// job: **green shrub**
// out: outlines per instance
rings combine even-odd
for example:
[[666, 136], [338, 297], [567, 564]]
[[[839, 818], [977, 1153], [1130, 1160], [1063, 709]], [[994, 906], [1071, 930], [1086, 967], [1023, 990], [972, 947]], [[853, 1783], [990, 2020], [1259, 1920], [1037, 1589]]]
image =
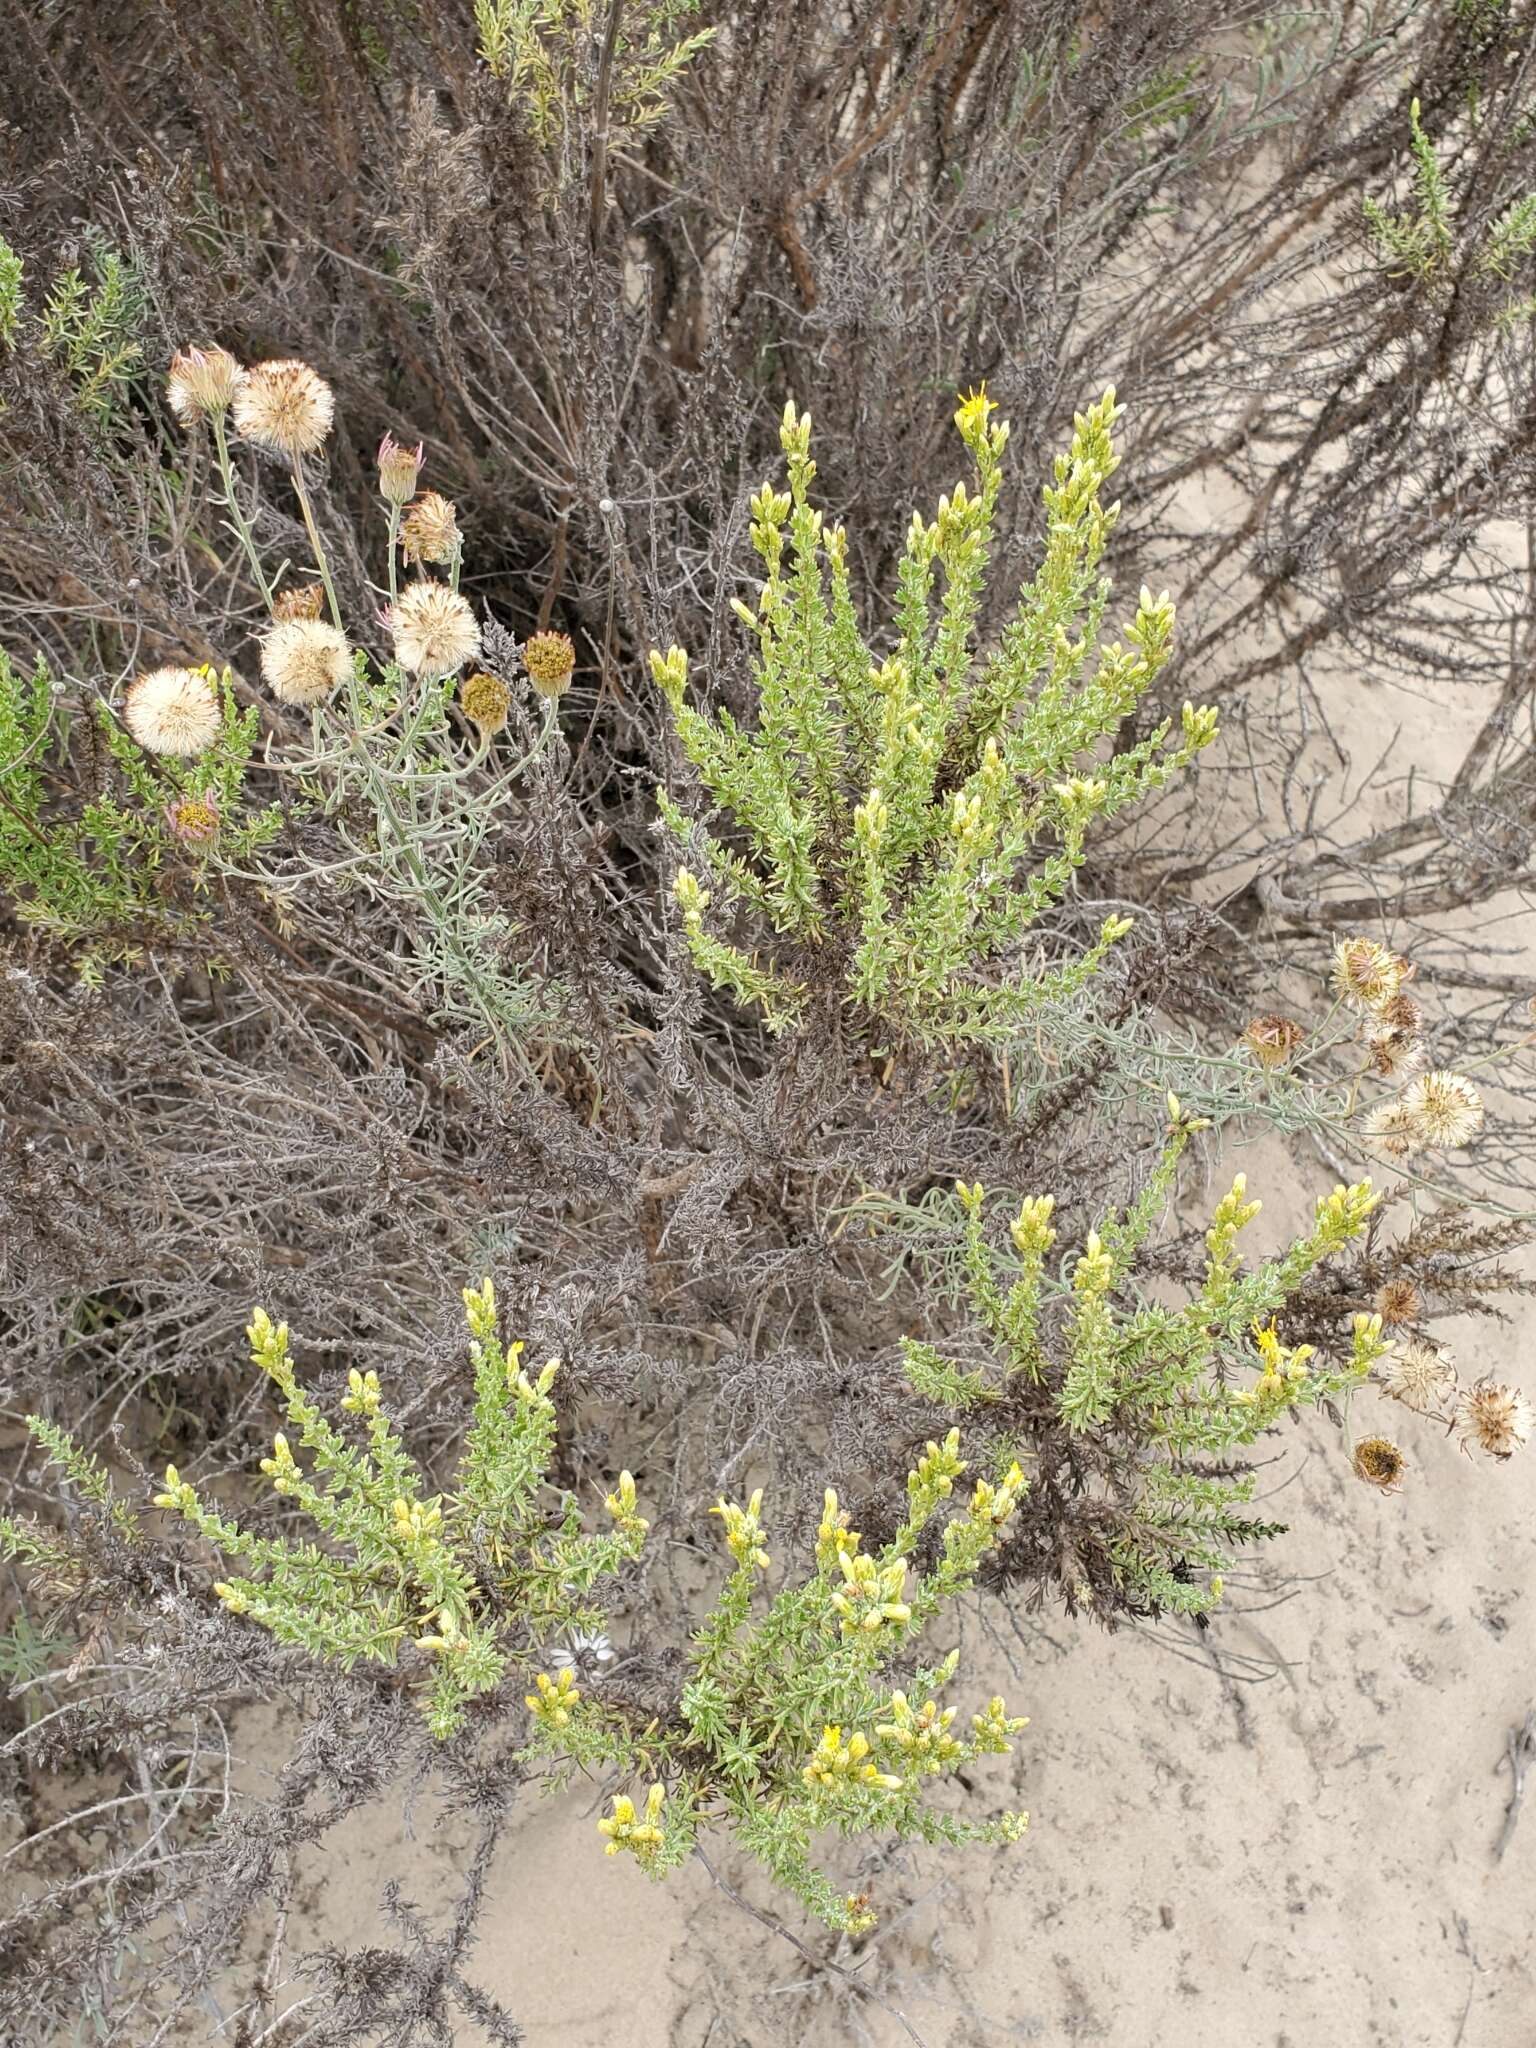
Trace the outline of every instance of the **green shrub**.
[[[775, 1031], [804, 1016], [815, 988], [831, 986], [882, 1029], [920, 1041], [969, 1042], [1011, 1034], [1042, 1002], [1083, 988], [1129, 921], [1111, 916], [1089, 949], [1067, 965], [1031, 974], [1018, 958], [1032, 926], [1068, 892], [1091, 826], [1120, 812], [1188, 763], [1215, 734], [1215, 713], [1186, 704], [1176, 742], [1164, 724], [1139, 742], [1108, 752], [1170, 654], [1174, 606], [1144, 589], [1123, 642], [1099, 637], [1111, 587], [1097, 571], [1119, 508], [1100, 497], [1118, 462], [1109, 431], [1119, 414], [1112, 389], [1083, 416], [1046, 492], [1046, 555], [994, 653], [982, 661], [973, 645], [1009, 431], [980, 392], [963, 399], [955, 423], [977, 466], [974, 495], [960, 482], [930, 524], [914, 514], [898, 573], [893, 652], [877, 663], [859, 632], [844, 533], [811, 505], [810, 421], [788, 406], [781, 433], [790, 490], [765, 485], [752, 502], [752, 541], [768, 572], [755, 608], [734, 602], [757, 641], [758, 729], [745, 733], [723, 709], [711, 719], [687, 703], [688, 661], [679, 647], [650, 657], [682, 744], [710, 798], [733, 822], [736, 845], [711, 836], [663, 791], [662, 812], [683, 848], [701, 846], [711, 888], [683, 866], [674, 886], [693, 960], [715, 985], [760, 1008]], [[714, 894], [739, 905], [774, 938], [748, 952], [704, 920]]]

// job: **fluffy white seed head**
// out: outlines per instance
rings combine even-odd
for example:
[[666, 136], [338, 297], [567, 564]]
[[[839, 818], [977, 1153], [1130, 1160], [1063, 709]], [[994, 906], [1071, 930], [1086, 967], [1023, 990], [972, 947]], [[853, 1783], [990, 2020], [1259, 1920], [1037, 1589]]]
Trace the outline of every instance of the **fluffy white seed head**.
[[122, 721], [137, 744], [149, 753], [187, 757], [200, 755], [220, 731], [221, 713], [217, 690], [208, 674], [183, 667], [168, 666], [138, 675], [125, 693]]

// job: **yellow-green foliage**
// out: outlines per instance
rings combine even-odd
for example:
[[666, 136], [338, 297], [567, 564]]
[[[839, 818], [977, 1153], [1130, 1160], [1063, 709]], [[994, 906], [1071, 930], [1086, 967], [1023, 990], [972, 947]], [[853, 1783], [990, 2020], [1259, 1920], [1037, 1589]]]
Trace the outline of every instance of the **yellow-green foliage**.
[[615, 1529], [598, 1536], [582, 1534], [576, 1502], [565, 1495], [553, 1509], [542, 1493], [555, 1442], [555, 1409], [548, 1395], [559, 1365], [551, 1359], [533, 1381], [520, 1369], [521, 1343], [504, 1350], [497, 1335], [494, 1292], [490, 1281], [465, 1293], [476, 1401], [453, 1496], [427, 1496], [421, 1474], [383, 1411], [377, 1376], [352, 1370], [343, 1407], [356, 1421], [354, 1436], [331, 1425], [293, 1374], [285, 1328], [257, 1309], [250, 1331], [254, 1362], [274, 1381], [300, 1449], [313, 1455], [305, 1468], [282, 1432], [261, 1467], [275, 1492], [296, 1502], [332, 1547], [252, 1535], [232, 1522], [171, 1467], [155, 1505], [183, 1516], [249, 1572], [215, 1587], [228, 1609], [257, 1621], [282, 1641], [348, 1666], [362, 1659], [393, 1664], [408, 1645], [429, 1655], [433, 1676], [425, 1707], [434, 1732], [447, 1736], [460, 1725], [467, 1700], [497, 1685], [512, 1653], [527, 1653], [562, 1628], [595, 1626], [602, 1616], [583, 1599], [596, 1580], [638, 1552], [647, 1524], [631, 1511], [614, 1510]]
[[[1023, 1724], [994, 1697], [961, 1727], [936, 1697], [955, 1676], [958, 1654], [915, 1668], [910, 1657], [922, 1629], [970, 1585], [1017, 1509], [1026, 1481], [1013, 1461], [993, 1461], [962, 1500], [959, 1429], [930, 1444], [906, 1480], [906, 1515], [889, 1542], [870, 1554], [829, 1489], [808, 1572], [759, 1605], [770, 1560], [759, 1489], [745, 1505], [721, 1499], [716, 1508], [733, 1569], [692, 1644], [676, 1711], [659, 1717], [578, 1683], [571, 1658], [545, 1657], [554, 1637], [595, 1632], [605, 1617], [591, 1597], [597, 1582], [640, 1554], [648, 1528], [628, 1471], [604, 1501], [610, 1529], [584, 1534], [576, 1500], [546, 1486], [556, 1438], [553, 1359], [532, 1379], [500, 1341], [491, 1281], [465, 1292], [475, 1404], [453, 1492], [433, 1495], [386, 1414], [375, 1374], [350, 1371], [343, 1428], [330, 1423], [294, 1375], [286, 1329], [257, 1309], [249, 1331], [254, 1360], [279, 1392], [288, 1425], [261, 1466], [274, 1492], [303, 1512], [320, 1540], [252, 1534], [170, 1466], [154, 1506], [182, 1517], [243, 1570], [213, 1586], [224, 1606], [287, 1644], [339, 1665], [407, 1662], [426, 1680], [422, 1705], [433, 1733], [448, 1738], [461, 1728], [468, 1704], [520, 1669], [532, 1724], [528, 1756], [551, 1760], [557, 1774], [602, 1769], [650, 1784], [642, 1805], [621, 1793], [601, 1826], [608, 1853], [633, 1852], [651, 1875], [662, 1875], [687, 1856], [701, 1825], [724, 1826], [829, 1925], [856, 1930], [874, 1923], [866, 1902], [848, 1898], [810, 1860], [814, 1835], [885, 1829], [931, 1842], [1007, 1841], [1024, 1830], [1022, 1814], [973, 1825], [924, 1806], [927, 1780], [1008, 1748]], [[61, 1432], [32, 1417], [32, 1433], [127, 1541], [138, 1535], [100, 1468]], [[0, 1522], [0, 1552], [59, 1575], [76, 1569], [70, 1551], [30, 1524]], [[900, 1686], [888, 1675], [894, 1663], [913, 1674]]]
[[[1422, 126], [1418, 99], [1410, 105], [1410, 149], [1413, 160], [1413, 197], [1410, 204], [1395, 211], [1366, 196], [1363, 210], [1376, 255], [1393, 276], [1410, 278], [1431, 289], [1451, 283], [1457, 251], [1457, 226], [1451, 193], [1434, 145]], [[1472, 256], [1471, 273], [1489, 283], [1511, 283], [1536, 250], [1536, 192], [1512, 201], [1489, 227]], [[1525, 323], [1536, 311], [1536, 293], [1521, 297], [1509, 296], [1493, 317], [1505, 328]]]
[[956, 1674], [958, 1653], [916, 1671], [903, 1689], [884, 1676], [893, 1661], [906, 1659], [922, 1627], [971, 1583], [982, 1560], [999, 1542], [1025, 1488], [1014, 1465], [978, 1482], [943, 1525], [933, 1567], [920, 1573], [912, 1562], [925, 1533], [950, 1504], [966, 1467], [956, 1428], [928, 1448], [906, 1481], [907, 1515], [889, 1543], [867, 1555], [833, 1491], [826, 1491], [810, 1575], [785, 1586], [754, 1619], [758, 1590], [771, 1568], [759, 1489], [745, 1505], [721, 1500], [716, 1508], [734, 1566], [717, 1604], [694, 1641], [678, 1719], [636, 1728], [632, 1716], [577, 1688], [568, 1672], [541, 1675], [528, 1703], [537, 1724], [533, 1752], [551, 1755], [563, 1766], [612, 1767], [651, 1781], [643, 1810], [622, 1793], [602, 1826], [610, 1854], [631, 1851], [650, 1874], [660, 1876], [684, 1858], [701, 1824], [722, 1825], [827, 1924], [857, 1932], [875, 1923], [867, 1901], [843, 1894], [811, 1860], [812, 1838], [827, 1828], [846, 1836], [882, 1829], [932, 1842], [1007, 1841], [1022, 1833], [1026, 1817], [1013, 1813], [977, 1826], [931, 1810], [922, 1801], [928, 1779], [1012, 1747], [1008, 1738], [1024, 1725], [995, 1697], [960, 1730], [937, 1696]]
[[[810, 421], [788, 406], [781, 431], [789, 490], [765, 485], [752, 502], [751, 538], [767, 573], [754, 606], [734, 605], [757, 642], [758, 727], [743, 732], [724, 710], [711, 718], [690, 706], [685, 652], [652, 653], [652, 669], [706, 792], [734, 828], [732, 843], [710, 835], [664, 792], [662, 812], [684, 848], [700, 848], [710, 886], [683, 866], [674, 887], [691, 953], [700, 970], [780, 1029], [805, 1013], [817, 964], [833, 963], [847, 999], [904, 1037], [953, 1043], [1009, 1033], [1044, 1000], [1080, 990], [1129, 924], [1112, 916], [1077, 960], [1034, 976], [1018, 957], [1033, 924], [1068, 891], [1090, 829], [1160, 784], [1215, 736], [1215, 713], [1186, 705], [1179, 734], [1163, 725], [1137, 744], [1097, 757], [1135, 710], [1169, 656], [1174, 607], [1145, 589], [1121, 641], [1099, 637], [1111, 590], [1098, 569], [1118, 509], [1101, 495], [1118, 462], [1110, 432], [1119, 412], [1112, 389], [1083, 415], [1047, 489], [1045, 557], [996, 649], [983, 659], [974, 644], [1009, 429], [979, 392], [962, 401], [955, 424], [976, 465], [974, 488], [958, 483], [930, 523], [915, 513], [899, 568], [891, 653], [876, 660], [859, 632], [845, 533], [811, 505]], [[716, 896], [738, 905], [774, 936], [767, 946], [744, 951], [706, 916]]]
[[[1026, 1197], [1009, 1225], [1010, 1251], [995, 1248], [986, 1233], [983, 1188], [957, 1184], [961, 1229], [956, 1280], [998, 1360], [994, 1371], [966, 1371], [929, 1344], [906, 1339], [903, 1362], [917, 1391], [958, 1413], [989, 1404], [997, 1408], [1006, 1446], [1028, 1464], [1047, 1428], [1063, 1430], [1117, 1477], [1121, 1510], [1115, 1548], [1115, 1574], [1135, 1603], [1198, 1612], [1218, 1598], [1227, 1543], [1273, 1533], [1234, 1512], [1250, 1496], [1251, 1480], [1228, 1465], [1287, 1409], [1337, 1395], [1362, 1381], [1383, 1349], [1380, 1317], [1357, 1316], [1344, 1360], [1322, 1360], [1310, 1346], [1286, 1346], [1274, 1321], [1311, 1271], [1358, 1235], [1379, 1199], [1366, 1181], [1319, 1198], [1313, 1228], [1282, 1255], [1244, 1272], [1238, 1237], [1259, 1212], [1240, 1174], [1218, 1207], [1208, 1233], [1204, 1283], [1183, 1306], [1172, 1307], [1146, 1298], [1133, 1282], [1134, 1259], [1165, 1204], [1194, 1124], [1171, 1097], [1172, 1125], [1159, 1165], [1131, 1209], [1090, 1229], [1075, 1254], [1052, 1270], [1046, 1262], [1057, 1242], [1051, 1196]], [[1008, 1435], [1012, 1407], [1031, 1418], [1015, 1439]]]
[[[542, 146], [563, 141], [574, 110], [595, 104], [608, 9], [594, 7], [594, 0], [474, 0], [480, 56], [494, 76], [505, 81], [525, 107], [531, 132]], [[667, 90], [714, 37], [714, 28], [679, 35], [679, 25], [698, 12], [698, 0], [626, 0], [608, 67], [606, 116], [614, 130], [639, 130], [654, 124], [665, 113]]]

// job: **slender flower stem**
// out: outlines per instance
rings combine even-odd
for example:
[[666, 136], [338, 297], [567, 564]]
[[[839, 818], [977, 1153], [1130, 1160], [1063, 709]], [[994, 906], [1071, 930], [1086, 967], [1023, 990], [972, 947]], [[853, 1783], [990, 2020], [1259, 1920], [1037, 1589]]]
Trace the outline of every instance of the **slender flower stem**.
[[231, 526], [239, 539], [268, 611], [272, 609], [273, 599], [248, 522], [240, 508], [224, 422], [221, 415], [215, 413], [211, 419], [223, 489], [223, 502], [230, 515]]
[[398, 542], [401, 519], [401, 509], [398, 503], [391, 500], [388, 519], [388, 588], [391, 605], [398, 599]]
[[295, 456], [292, 468], [292, 478], [319, 573], [325, 589], [333, 624], [341, 633], [345, 630], [325, 551], [319, 536], [311, 504], [303, 476], [301, 459]]

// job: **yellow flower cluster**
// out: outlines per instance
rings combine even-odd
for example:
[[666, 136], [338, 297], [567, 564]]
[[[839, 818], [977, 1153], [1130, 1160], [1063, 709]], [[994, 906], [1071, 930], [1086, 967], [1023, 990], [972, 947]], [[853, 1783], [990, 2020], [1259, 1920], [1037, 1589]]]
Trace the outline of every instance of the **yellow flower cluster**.
[[598, 1823], [598, 1831], [606, 1837], [605, 1855], [613, 1856], [625, 1850], [635, 1854], [643, 1866], [651, 1863], [664, 1842], [664, 1831], [660, 1823], [665, 1797], [665, 1788], [657, 1782], [648, 1789], [643, 1819], [638, 1815], [633, 1801], [626, 1795], [615, 1795], [612, 1815]]
[[752, 1494], [746, 1506], [728, 1502], [722, 1496], [710, 1513], [718, 1515], [724, 1520], [727, 1545], [738, 1564], [750, 1564], [761, 1570], [767, 1571], [771, 1560], [763, 1545], [764, 1533], [760, 1519], [763, 1490], [757, 1487]]
[[864, 1784], [880, 1790], [891, 1791], [901, 1789], [901, 1777], [880, 1770], [877, 1764], [867, 1761], [872, 1745], [864, 1735], [856, 1733], [844, 1745], [840, 1726], [825, 1726], [821, 1742], [801, 1773], [808, 1784], [834, 1790], [842, 1790], [853, 1784]]

